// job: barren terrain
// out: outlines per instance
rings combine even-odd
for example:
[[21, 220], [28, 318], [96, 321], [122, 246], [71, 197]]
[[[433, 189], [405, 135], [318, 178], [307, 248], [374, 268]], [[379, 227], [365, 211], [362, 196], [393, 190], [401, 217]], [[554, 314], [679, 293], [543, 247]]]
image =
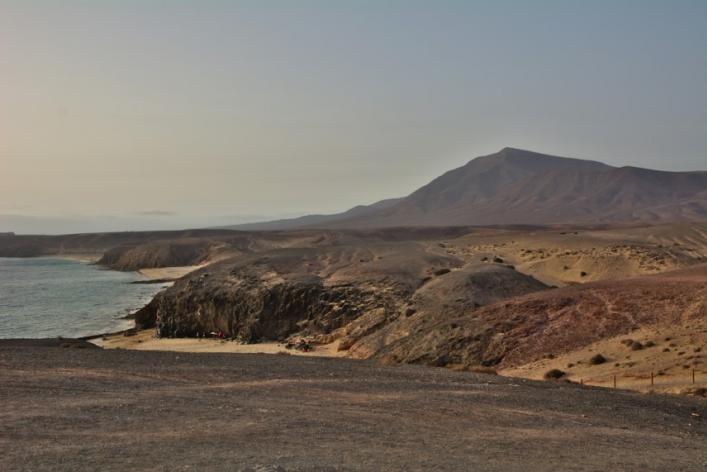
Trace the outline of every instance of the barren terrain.
[[[390, 363], [415, 363], [459, 369], [499, 370], [502, 374], [541, 378], [551, 368], [561, 369], [569, 379], [600, 385], [611, 385], [616, 374], [623, 387], [679, 393], [700, 393], [705, 350], [704, 323], [707, 300], [707, 223], [681, 223], [654, 226], [397, 228], [369, 230], [314, 230], [267, 232], [210, 231], [136, 233], [47, 237], [5, 237], [0, 243], [0, 253], [21, 252], [29, 245], [43, 254], [84, 255], [95, 251], [100, 263], [116, 269], [139, 270], [150, 278], [177, 281], [135, 316], [138, 326], [152, 330], [133, 337], [114, 336], [102, 341], [103, 346], [135, 349], [229, 352], [280, 352], [286, 343], [308, 342], [316, 349], [306, 354], [378, 359]], [[630, 337], [660, 345], [637, 352], [627, 352], [621, 341]], [[610, 359], [602, 365], [586, 364], [594, 351]], [[691, 383], [692, 368], [696, 371], [696, 384]]]
[[587, 387], [561, 382], [540, 382], [411, 366], [386, 367], [363, 361], [271, 355], [196, 354], [46, 347], [21, 347], [24, 343], [0, 342], [0, 446], [3, 470], [21, 471], [128, 470], [280, 471], [389, 470], [486, 470], [493, 471], [586, 470], [703, 471], [707, 460], [707, 405], [704, 400], [640, 394]]

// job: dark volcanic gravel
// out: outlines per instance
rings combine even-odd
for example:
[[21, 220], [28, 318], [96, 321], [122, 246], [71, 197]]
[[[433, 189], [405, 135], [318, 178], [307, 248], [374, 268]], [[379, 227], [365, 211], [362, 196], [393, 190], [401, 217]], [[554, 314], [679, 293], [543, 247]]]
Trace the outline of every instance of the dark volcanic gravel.
[[496, 470], [500, 471], [575, 470], [707, 471], [707, 404], [704, 400], [650, 395], [575, 386], [562, 382], [536, 382], [414, 366], [384, 367], [367, 362], [274, 355], [189, 354], [30, 346], [0, 342], [0, 471], [84, 470], [217, 471], [252, 470], [266, 471], [333, 470]]

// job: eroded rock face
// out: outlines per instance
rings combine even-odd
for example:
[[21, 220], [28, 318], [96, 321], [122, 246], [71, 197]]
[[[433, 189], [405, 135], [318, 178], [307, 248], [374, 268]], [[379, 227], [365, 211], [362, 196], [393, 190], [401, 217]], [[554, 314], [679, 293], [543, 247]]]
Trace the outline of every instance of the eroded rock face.
[[[223, 261], [189, 275], [158, 296], [146, 307], [136, 314], [136, 323], [142, 327], [156, 327], [158, 335], [169, 337], [193, 337], [215, 332], [245, 342], [257, 342], [263, 340], [282, 340], [294, 334], [318, 337], [324, 341], [347, 337], [349, 344], [370, 333], [371, 329], [388, 323], [399, 315], [406, 301], [429, 274], [444, 268], [448, 269], [461, 263], [455, 258], [427, 253], [421, 245], [410, 243], [400, 255], [399, 242], [394, 249], [384, 244], [369, 248], [342, 246], [314, 249], [282, 249]], [[356, 326], [350, 324], [355, 320], [360, 320]]]
[[159, 336], [170, 337], [192, 337], [220, 331], [227, 337], [250, 343], [266, 340], [282, 340], [295, 333], [303, 335], [316, 335], [329, 333], [359, 317], [368, 310], [386, 305], [385, 300], [373, 293], [349, 286], [324, 287], [321, 279], [314, 277], [266, 284], [256, 277], [234, 274], [227, 284], [219, 280], [212, 282], [202, 273], [176, 289], [159, 296], [145, 309], [151, 312], [147, 321], [141, 316], [138, 321], [149, 326], [153, 318]]
[[[339, 340], [339, 350], [348, 350], [350, 356], [361, 358], [375, 357], [407, 362], [446, 364], [458, 359], [453, 349], [442, 349], [443, 345], [455, 344], [453, 332], [430, 332], [435, 339], [418, 336], [444, 320], [461, 316], [489, 303], [547, 288], [544, 284], [507, 266], [493, 263], [464, 265], [460, 259], [431, 250], [429, 245], [396, 243], [366, 246], [340, 246], [312, 249], [281, 249], [220, 262], [189, 275], [158, 296], [135, 317], [141, 327], [156, 327], [159, 337], [191, 337], [214, 333], [248, 343], [270, 340], [284, 340], [291, 336], [306, 336], [321, 344]], [[470, 344], [475, 342], [457, 326], [451, 326], [451, 331], [459, 331], [459, 343]], [[400, 345], [406, 345], [404, 358], [400, 356]], [[410, 347], [409, 339], [420, 340]]]
[[483, 264], [470, 264], [430, 281], [417, 290], [409, 300], [405, 314], [393, 322], [363, 338], [351, 347], [351, 355], [360, 358], [376, 357], [394, 363], [418, 363], [442, 366], [451, 364], [476, 365], [486, 362], [485, 353], [486, 346], [494, 332], [484, 329], [466, 330], [464, 324], [457, 321], [461, 317], [466, 316], [473, 320], [483, 306], [531, 293], [543, 291], [548, 288], [545, 284], [510, 267], [502, 264], [487, 263]]

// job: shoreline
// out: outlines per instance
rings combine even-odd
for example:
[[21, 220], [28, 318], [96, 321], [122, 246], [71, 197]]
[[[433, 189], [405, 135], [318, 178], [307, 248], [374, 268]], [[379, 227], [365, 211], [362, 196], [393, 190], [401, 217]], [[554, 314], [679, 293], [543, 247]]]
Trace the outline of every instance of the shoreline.
[[[79, 339], [91, 342], [94, 340], [112, 336], [119, 336], [124, 337], [125, 333], [135, 329], [134, 315], [138, 311], [151, 302], [154, 297], [164, 289], [170, 287], [175, 281], [189, 273], [204, 267], [204, 265], [198, 266], [182, 266], [159, 268], [141, 269], [134, 272], [144, 278], [129, 283], [138, 285], [153, 284], [163, 285], [152, 297], [146, 304], [134, 311], [120, 318], [121, 322], [130, 324], [131, 325], [115, 331], [103, 332], [80, 337]], [[105, 268], [109, 271], [115, 269]]]
[[[69, 336], [63, 335], [26, 338], [27, 337], [11, 338], [1, 338], [5, 339], [27, 339], [36, 341], [56, 339], [90, 341], [105, 337], [118, 336], [123, 337], [124, 333], [135, 329], [134, 314], [152, 301], [159, 292], [170, 286], [180, 278], [196, 270], [203, 268], [208, 264], [189, 266], [178, 266], [158, 268], [146, 268], [133, 271], [122, 271], [97, 264], [103, 253], [77, 253], [73, 254], [56, 254], [37, 257], [42, 258], [71, 261], [93, 266], [98, 270], [133, 273], [138, 276], [134, 281], [126, 283], [138, 285], [146, 285], [150, 284], [161, 285], [152, 296], [127, 314], [117, 314], [112, 327], [106, 329], [108, 331], [90, 332], [84, 334], [76, 333]], [[24, 257], [19, 259], [29, 259]]]
[[39, 257], [47, 257], [60, 259], [73, 261], [96, 265], [96, 264], [101, 258], [103, 254], [101, 253], [78, 253], [76, 254], [59, 254]]

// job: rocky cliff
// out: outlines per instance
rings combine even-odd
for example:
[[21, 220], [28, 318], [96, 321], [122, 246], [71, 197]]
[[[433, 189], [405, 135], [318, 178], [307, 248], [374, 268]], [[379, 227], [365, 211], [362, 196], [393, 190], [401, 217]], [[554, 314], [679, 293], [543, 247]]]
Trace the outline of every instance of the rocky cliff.
[[[340, 349], [348, 350], [353, 357], [375, 357], [388, 351], [388, 346], [445, 317], [458, 317], [483, 305], [508, 297], [545, 289], [544, 284], [505, 265], [493, 263], [466, 264], [460, 259], [435, 250], [436, 246], [419, 243], [377, 244], [365, 246], [336, 246], [314, 249], [282, 249], [223, 261], [189, 275], [161, 294], [135, 316], [140, 327], [155, 327], [160, 337], [188, 337], [216, 333], [247, 343], [269, 340], [284, 340], [290, 337], [307, 337], [315, 342], [327, 343], [338, 339]], [[434, 356], [417, 359], [421, 362], [434, 361]]]

